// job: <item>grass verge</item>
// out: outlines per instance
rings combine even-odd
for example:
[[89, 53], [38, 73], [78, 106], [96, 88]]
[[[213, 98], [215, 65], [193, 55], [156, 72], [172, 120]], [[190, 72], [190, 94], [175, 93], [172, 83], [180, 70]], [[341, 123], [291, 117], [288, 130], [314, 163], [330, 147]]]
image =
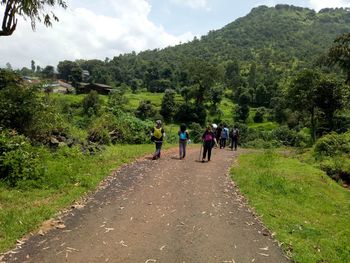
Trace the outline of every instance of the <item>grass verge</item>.
[[[49, 219], [61, 209], [68, 206], [87, 192], [96, 189], [97, 185], [114, 170], [121, 165], [132, 161], [137, 157], [141, 156], [147, 153], [152, 153], [154, 146], [151, 144], [147, 145], [117, 145], [108, 147], [94, 156], [85, 156], [70, 150], [65, 152], [63, 150], [47, 156], [47, 160], [42, 160], [46, 167], [44, 186], [39, 189], [33, 189], [29, 187], [22, 189], [10, 189], [0, 185], [0, 253], [5, 251], [14, 246], [17, 240], [26, 234], [36, 229], [44, 221]], [[173, 145], [166, 144], [164, 148], [169, 148]]]
[[263, 153], [253, 153], [241, 155], [238, 160], [239, 166], [233, 167], [231, 171], [232, 178], [238, 185], [250, 204], [262, 218], [265, 225], [272, 231], [276, 233], [276, 238], [283, 243], [283, 248], [291, 258], [297, 262], [350, 262], [350, 192], [337, 184], [323, 172], [307, 164], [302, 163], [298, 160], [282, 157], [270, 151]]

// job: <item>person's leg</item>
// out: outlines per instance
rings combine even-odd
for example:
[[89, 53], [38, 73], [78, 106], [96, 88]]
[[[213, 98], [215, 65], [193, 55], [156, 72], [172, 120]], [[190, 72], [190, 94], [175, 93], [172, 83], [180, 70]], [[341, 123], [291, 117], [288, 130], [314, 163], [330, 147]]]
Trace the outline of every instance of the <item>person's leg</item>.
[[208, 161], [210, 161], [211, 157], [211, 153], [212, 149], [213, 148], [209, 147], [208, 152]]
[[237, 147], [238, 141], [236, 137], [234, 140], [234, 147], [236, 151], [237, 149]]
[[181, 141], [179, 143], [179, 158], [181, 159], [183, 155], [183, 145]]
[[160, 158], [161, 154], [161, 152], [162, 142], [156, 142], [156, 149], [157, 149], [155, 157], [158, 158]]
[[156, 141], [155, 143], [155, 151], [153, 157], [153, 159], [156, 159], [158, 155], [158, 146]]
[[187, 141], [184, 141], [183, 144], [183, 154], [182, 158], [185, 158], [186, 154], [186, 151]]
[[234, 138], [231, 138], [230, 145], [231, 150], [233, 150], [234, 144]]
[[203, 149], [203, 153], [202, 160], [203, 162], [206, 157], [207, 152], [208, 150], [207, 143], [204, 143]]
[[226, 140], [228, 139], [224, 138], [223, 141], [223, 148], [227, 147], [226, 146]]

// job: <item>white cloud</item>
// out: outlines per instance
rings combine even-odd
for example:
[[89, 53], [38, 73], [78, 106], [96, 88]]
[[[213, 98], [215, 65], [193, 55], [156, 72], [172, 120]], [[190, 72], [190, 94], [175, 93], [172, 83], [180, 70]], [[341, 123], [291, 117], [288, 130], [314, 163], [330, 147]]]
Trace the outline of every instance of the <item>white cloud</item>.
[[172, 2], [178, 4], [182, 5], [187, 6], [194, 9], [203, 9], [210, 10], [210, 9], [209, 5], [208, 0], [172, 0]]
[[96, 0], [109, 9], [109, 16], [98, 14], [84, 7], [64, 10], [56, 10], [56, 13], [60, 20], [60, 23], [54, 23], [53, 28], [48, 28], [38, 23], [36, 32], [32, 32], [29, 21], [20, 21], [16, 30], [12, 36], [0, 38], [0, 66], [4, 66], [8, 61], [14, 67], [21, 67], [25, 66], [30, 67], [30, 61], [34, 60], [36, 64], [41, 66], [52, 65], [56, 66], [58, 62], [66, 59], [70, 60], [81, 59], [103, 59], [107, 57], [111, 58], [122, 53], [134, 51], [138, 52], [143, 50], [164, 47], [193, 39], [193, 35], [189, 32], [179, 36], [168, 34], [162, 26], [156, 25], [150, 21], [148, 17], [151, 9], [150, 4], [145, 0]]
[[346, 7], [350, 7], [350, 0], [309, 0], [309, 2], [312, 8], [318, 11], [321, 9], [326, 8]]

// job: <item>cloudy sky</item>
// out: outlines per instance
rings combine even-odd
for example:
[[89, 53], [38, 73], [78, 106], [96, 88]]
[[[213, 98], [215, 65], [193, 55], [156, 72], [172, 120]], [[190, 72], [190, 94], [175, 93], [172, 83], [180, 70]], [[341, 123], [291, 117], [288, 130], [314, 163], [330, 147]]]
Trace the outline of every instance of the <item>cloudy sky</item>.
[[[99, 59], [112, 58], [120, 54], [133, 51], [137, 52], [148, 49], [161, 48], [192, 40], [194, 36], [200, 36], [205, 34], [210, 30], [218, 29], [240, 17], [246, 15], [254, 7], [261, 5], [273, 6], [282, 3], [311, 8], [317, 10], [328, 7], [350, 7], [350, 0], [294, 0], [288, 1], [260, 0], [130, 0], [67, 0], [68, 6], [67, 10], [56, 9], [55, 13], [61, 20], [50, 29], [38, 24], [35, 33], [31, 29], [29, 21], [19, 21], [17, 28], [12, 36], [0, 37], [0, 67], [4, 67], [7, 62], [14, 68], [30, 67], [31, 59], [42, 67], [49, 65], [56, 66], [59, 61], [81, 59]], [[0, 6], [0, 14], [3, 14], [3, 6]]]

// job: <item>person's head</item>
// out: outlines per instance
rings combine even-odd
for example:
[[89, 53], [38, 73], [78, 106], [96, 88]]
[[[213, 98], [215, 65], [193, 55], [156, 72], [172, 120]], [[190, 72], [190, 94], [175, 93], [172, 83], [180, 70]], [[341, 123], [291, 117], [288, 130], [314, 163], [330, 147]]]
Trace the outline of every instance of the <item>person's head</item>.
[[234, 128], [237, 129], [237, 124], [236, 125], [235, 123]]
[[161, 120], [157, 120], [156, 123], [156, 125], [158, 128], [161, 127], [162, 123]]
[[186, 124], [182, 123], [180, 126], [180, 128], [181, 132], [185, 132], [186, 130]]
[[212, 131], [211, 125], [207, 125], [206, 130], [208, 132]]

